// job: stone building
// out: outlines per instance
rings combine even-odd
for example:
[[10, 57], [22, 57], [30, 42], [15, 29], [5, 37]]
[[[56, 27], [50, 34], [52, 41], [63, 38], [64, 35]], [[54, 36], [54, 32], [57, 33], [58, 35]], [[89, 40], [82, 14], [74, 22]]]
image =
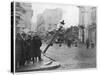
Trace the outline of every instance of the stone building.
[[58, 8], [54, 9], [46, 9], [43, 13], [38, 15], [37, 18], [37, 31], [41, 32], [45, 32], [44, 33], [48, 31], [52, 31], [52, 30], [56, 29], [57, 25], [57, 23], [61, 20], [62, 16], [62, 10]]
[[91, 25], [88, 27], [88, 36], [91, 41], [96, 45], [96, 7], [92, 7], [91, 19], [92, 21]]
[[20, 32], [22, 30], [26, 28], [30, 29], [31, 27], [31, 19], [33, 15], [33, 10], [31, 9], [32, 7], [31, 3], [30, 3], [16, 2], [15, 5], [15, 22], [16, 26], [15, 24], [16, 28], [16, 32]]
[[[85, 6], [87, 7], [83, 6], [78, 6], [79, 10], [79, 38], [82, 42], [86, 42], [86, 39], [90, 39], [88, 40], [93, 41], [95, 42], [96, 40], [95, 41], [96, 37], [96, 9], [97, 8], [93, 7]], [[94, 39], [93, 40], [93, 38], [94, 38]]]

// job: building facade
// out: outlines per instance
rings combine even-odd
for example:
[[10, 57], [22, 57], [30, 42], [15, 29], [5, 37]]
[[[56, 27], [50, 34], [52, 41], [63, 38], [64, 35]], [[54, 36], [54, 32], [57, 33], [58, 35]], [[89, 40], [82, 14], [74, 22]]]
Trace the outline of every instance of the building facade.
[[30, 3], [16, 2], [15, 5], [15, 22], [16, 26], [15, 24], [16, 28], [16, 32], [19, 32], [26, 28], [30, 29], [31, 27], [31, 19], [33, 15], [33, 12], [31, 3]]
[[94, 42], [95, 44], [96, 40], [96, 7], [90, 7], [78, 6], [79, 10], [79, 37], [80, 41], [85, 42], [86, 42], [87, 39], [89, 39], [89, 40]]
[[44, 32], [51, 31], [55, 29], [56, 29], [57, 25], [57, 23], [61, 20], [62, 16], [62, 10], [58, 8], [54, 9], [46, 9], [43, 13], [38, 15], [37, 18], [37, 31]]

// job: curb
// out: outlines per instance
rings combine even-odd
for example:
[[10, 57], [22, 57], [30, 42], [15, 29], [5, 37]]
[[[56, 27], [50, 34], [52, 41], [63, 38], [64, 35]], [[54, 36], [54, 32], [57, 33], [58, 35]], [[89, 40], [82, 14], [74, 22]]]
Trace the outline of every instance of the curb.
[[27, 69], [27, 68], [23, 70], [24, 69], [15, 71], [18, 72], [24, 72], [37, 71], [50, 70], [60, 67], [60, 64], [58, 62], [52, 61], [51, 65], [49, 64], [44, 65], [39, 67], [40, 68], [34, 68], [36, 69], [32, 68], [34, 69], [30, 68], [32, 69]]

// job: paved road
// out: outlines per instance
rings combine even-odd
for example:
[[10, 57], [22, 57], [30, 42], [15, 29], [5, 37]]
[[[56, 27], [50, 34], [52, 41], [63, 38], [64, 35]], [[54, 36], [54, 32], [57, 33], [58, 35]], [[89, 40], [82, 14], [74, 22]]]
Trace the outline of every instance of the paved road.
[[[60, 48], [59, 45], [55, 44], [53, 46], [49, 47], [49, 48], [46, 53], [47, 55], [59, 62], [60, 62], [61, 66], [60, 68], [57, 68], [61, 70], [62, 69], [72, 69], [87, 68], [94, 68], [96, 65], [96, 49], [95, 48], [93, 49], [87, 49], [83, 46], [78, 47], [80, 48], [76, 47], [72, 47], [70, 48], [66, 46], [68, 45], [62, 45]], [[47, 45], [48, 44], [43, 44], [41, 48], [43, 51], [44, 49]]]

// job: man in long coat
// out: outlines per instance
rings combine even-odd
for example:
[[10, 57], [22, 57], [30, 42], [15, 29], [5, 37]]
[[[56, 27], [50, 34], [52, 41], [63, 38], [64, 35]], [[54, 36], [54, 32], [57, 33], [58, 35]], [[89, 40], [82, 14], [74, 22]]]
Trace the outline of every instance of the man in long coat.
[[86, 48], [88, 49], [90, 45], [90, 42], [88, 38], [86, 41]]
[[25, 65], [24, 64], [23, 51], [24, 50], [23, 45], [23, 40], [20, 33], [17, 33], [16, 37], [15, 46], [15, 65], [17, 69], [19, 63], [19, 66]]
[[39, 36], [34, 36], [33, 39], [33, 44], [32, 42], [33, 48], [33, 56], [37, 59], [38, 58], [40, 62], [42, 60], [41, 56], [41, 52], [40, 48], [42, 44], [41, 39]]

